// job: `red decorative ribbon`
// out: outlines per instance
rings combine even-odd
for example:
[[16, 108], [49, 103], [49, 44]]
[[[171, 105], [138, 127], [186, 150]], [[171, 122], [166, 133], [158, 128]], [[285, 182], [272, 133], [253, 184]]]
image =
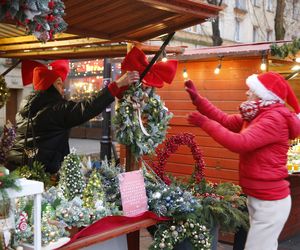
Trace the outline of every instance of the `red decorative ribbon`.
[[[166, 62], [158, 62], [154, 64], [144, 78], [143, 83], [149, 86], [160, 88], [164, 86], [164, 82], [171, 84], [175, 76], [177, 68], [178, 62], [177, 60], [169, 60]], [[145, 55], [141, 50], [136, 47], [134, 47], [126, 56], [123, 61], [121, 66], [122, 70], [127, 71], [138, 71], [141, 75], [149, 63]]]

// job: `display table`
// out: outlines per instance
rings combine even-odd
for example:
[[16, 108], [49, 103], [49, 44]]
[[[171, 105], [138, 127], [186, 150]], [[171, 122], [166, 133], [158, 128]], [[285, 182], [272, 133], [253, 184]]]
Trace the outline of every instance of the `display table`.
[[169, 220], [169, 218], [156, 216], [154, 213], [148, 211], [144, 213], [135, 217], [117, 216], [108, 216], [103, 218], [86, 228], [85, 228], [74, 236], [68, 244], [59, 248], [61, 250], [66, 250], [79, 249], [93, 245], [102, 242], [124, 235], [136, 234], [135, 244], [130, 243], [130, 240], [127, 241], [128, 245], [128, 250], [135, 250], [139, 249], [139, 240], [137, 232], [142, 228], [146, 228], [150, 226], [154, 225], [161, 221]]
[[21, 187], [21, 191], [17, 191], [12, 189], [8, 189], [6, 190], [10, 199], [13, 199], [25, 196], [33, 195], [34, 197], [34, 249], [36, 250], [40, 250], [41, 248], [41, 195], [44, 191], [44, 183], [36, 181], [24, 179], [20, 179], [16, 181], [19, 183], [17, 184]]

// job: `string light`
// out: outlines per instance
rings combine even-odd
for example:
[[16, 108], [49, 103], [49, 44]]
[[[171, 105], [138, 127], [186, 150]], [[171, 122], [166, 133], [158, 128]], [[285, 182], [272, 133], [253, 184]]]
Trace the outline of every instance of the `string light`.
[[266, 71], [267, 67], [266, 58], [266, 51], [262, 51], [262, 61], [260, 67], [260, 68], [262, 71]]
[[297, 63], [300, 63], [300, 57], [296, 57], [295, 60]]
[[217, 67], [215, 68], [214, 73], [214, 74], [218, 75], [216, 74], [219, 74], [222, 66], [222, 62], [223, 56], [219, 56], [219, 63]]
[[295, 65], [290, 69], [293, 71], [295, 71], [300, 70], [300, 65]]
[[167, 62], [168, 58], [167, 60], [167, 55], [165, 50], [163, 50], [162, 53], [163, 57], [162, 58], [162, 62]]
[[188, 74], [186, 68], [187, 67], [184, 67], [183, 72], [183, 77], [186, 81], [188, 78]]

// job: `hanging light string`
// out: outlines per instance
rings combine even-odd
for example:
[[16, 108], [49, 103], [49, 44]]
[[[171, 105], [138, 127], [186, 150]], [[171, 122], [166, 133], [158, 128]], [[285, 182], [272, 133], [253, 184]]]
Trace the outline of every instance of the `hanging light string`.
[[267, 67], [267, 61], [266, 57], [267, 55], [265, 50], [263, 51], [262, 52], [262, 57], [261, 61], [262, 59], [261, 63], [260, 68], [262, 71], [266, 71]]
[[184, 80], [188, 80], [188, 75], [186, 67], [184, 65], [183, 72], [183, 76]]
[[215, 75], [219, 74], [222, 66], [222, 62], [223, 56], [219, 56], [219, 63], [215, 69], [214, 72], [214, 74], [217, 74]]

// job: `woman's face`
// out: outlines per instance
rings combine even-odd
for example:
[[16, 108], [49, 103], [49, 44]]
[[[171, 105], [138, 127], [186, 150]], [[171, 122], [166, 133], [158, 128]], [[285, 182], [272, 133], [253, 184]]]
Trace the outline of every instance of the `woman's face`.
[[64, 95], [64, 85], [62, 79], [59, 77], [53, 84], [53, 85], [62, 96]]

